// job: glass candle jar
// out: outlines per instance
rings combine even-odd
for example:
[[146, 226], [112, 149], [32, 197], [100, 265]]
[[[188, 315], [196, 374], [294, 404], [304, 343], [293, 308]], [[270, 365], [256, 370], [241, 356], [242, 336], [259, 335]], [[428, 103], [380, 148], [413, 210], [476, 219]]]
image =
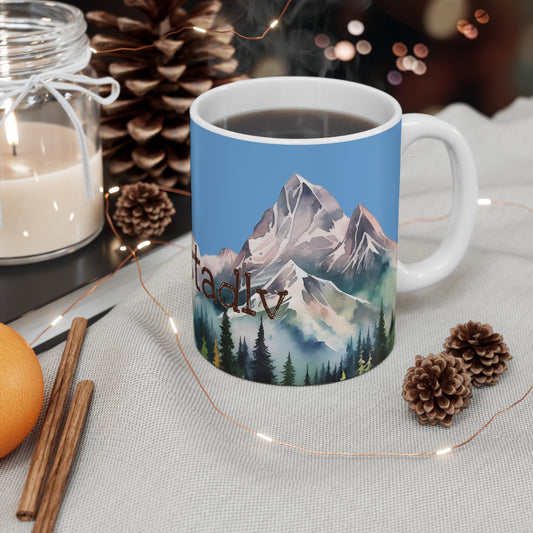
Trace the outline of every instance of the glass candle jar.
[[102, 152], [99, 136], [99, 105], [104, 99], [86, 88], [90, 85], [114, 84], [112, 101], [118, 94], [118, 83], [109, 78], [98, 80], [93, 78], [89, 63], [91, 55], [83, 13], [77, 8], [63, 3], [33, 0], [8, 0], [0, 2], [0, 122], [0, 265], [30, 263], [67, 254], [87, 244], [98, 235], [104, 225]]

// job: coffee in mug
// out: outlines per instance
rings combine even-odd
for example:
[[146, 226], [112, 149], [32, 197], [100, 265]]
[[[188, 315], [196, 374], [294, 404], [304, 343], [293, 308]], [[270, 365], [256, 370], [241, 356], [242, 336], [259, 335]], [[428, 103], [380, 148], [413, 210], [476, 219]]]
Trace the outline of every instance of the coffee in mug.
[[349, 114], [316, 109], [297, 108], [293, 109], [272, 109], [239, 114], [226, 117], [216, 122], [214, 125], [237, 133], [258, 136], [280, 138], [295, 138], [299, 139], [333, 137], [361, 132], [377, 126], [377, 124], [365, 118]]

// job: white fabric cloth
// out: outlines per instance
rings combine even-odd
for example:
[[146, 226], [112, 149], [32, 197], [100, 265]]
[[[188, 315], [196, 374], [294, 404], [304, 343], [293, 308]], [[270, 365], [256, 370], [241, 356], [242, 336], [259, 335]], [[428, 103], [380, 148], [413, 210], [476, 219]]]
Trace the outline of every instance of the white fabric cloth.
[[[56, 525], [56, 532], [145, 532], [176, 531], [199, 532], [349, 531], [396, 532], [529, 532], [533, 530], [533, 396], [501, 416], [468, 445], [441, 457], [334, 457], [314, 456], [268, 443], [228, 422], [210, 406], [179, 353], [167, 318], [140, 288], [87, 331], [75, 380], [94, 379], [95, 392]], [[396, 348], [384, 362], [366, 374], [337, 384], [292, 388], [255, 384], [227, 375], [206, 362], [193, 346], [191, 310], [191, 250], [176, 253], [146, 284], [175, 320], [186, 352], [215, 404], [238, 421], [276, 439], [319, 450], [366, 452], [404, 452], [433, 451], [465, 441], [495, 413], [520, 398], [533, 382], [533, 213], [511, 207], [479, 207], [472, 244], [460, 266], [449, 278], [430, 288], [398, 296]], [[471, 319], [490, 324], [505, 338], [513, 357], [498, 385], [475, 390], [470, 408], [456, 417], [451, 428], [420, 426], [401, 396], [402, 381], [416, 354], [438, 353], [452, 326]], [[479, 173], [480, 197], [533, 205], [533, 99], [520, 99], [490, 120], [461, 103], [446, 108], [440, 115], [464, 133], [473, 150]], [[443, 147], [424, 140], [408, 150], [403, 165], [401, 220], [440, 216], [449, 210], [449, 167]], [[17, 522], [15, 514], [36, 439], [36, 429], [16, 451], [0, 461], [0, 531], [7, 533], [30, 531], [33, 524]], [[419, 259], [435, 248], [447, 225], [443, 222], [406, 225], [400, 232], [400, 258], [405, 261]], [[41, 355], [48, 399], [63, 345]]]

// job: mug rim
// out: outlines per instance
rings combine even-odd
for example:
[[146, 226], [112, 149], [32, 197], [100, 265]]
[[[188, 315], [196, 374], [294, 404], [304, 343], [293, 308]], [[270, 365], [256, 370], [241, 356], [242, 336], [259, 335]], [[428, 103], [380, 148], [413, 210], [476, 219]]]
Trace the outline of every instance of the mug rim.
[[[325, 78], [309, 76], [274, 76], [239, 80], [210, 89], [199, 96], [194, 100], [190, 108], [190, 119], [199, 126], [216, 134], [239, 140], [266, 144], [291, 145], [305, 145], [328, 144], [357, 140], [377, 135], [390, 129], [400, 122], [402, 115], [401, 106], [394, 97], [376, 88], [361, 83], [333, 78]], [[212, 104], [211, 100], [242, 90], [243, 86], [269, 87], [267, 86], [278, 87], [286, 83], [301, 84], [312, 84], [325, 87], [356, 90], [368, 99], [381, 99], [384, 106], [388, 107], [390, 118], [379, 122], [376, 126], [360, 132], [330, 137], [310, 138], [284, 138], [260, 136], [235, 132], [215, 125], [203, 116], [206, 107]], [[243, 110], [243, 113], [272, 109], [279, 109], [283, 107], [263, 107], [259, 105], [255, 108]], [[315, 109], [333, 110], [333, 106], [329, 109], [327, 103]], [[289, 108], [293, 109], [298, 106], [291, 105]], [[309, 109], [309, 105], [300, 107]]]

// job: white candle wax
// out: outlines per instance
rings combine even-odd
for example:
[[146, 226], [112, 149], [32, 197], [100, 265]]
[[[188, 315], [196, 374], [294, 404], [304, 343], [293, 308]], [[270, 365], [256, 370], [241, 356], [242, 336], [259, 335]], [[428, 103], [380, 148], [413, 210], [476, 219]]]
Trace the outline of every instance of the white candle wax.
[[103, 179], [101, 150], [95, 151], [89, 142], [90, 167], [94, 200], [86, 200], [78, 139], [73, 129], [54, 124], [30, 122], [18, 122], [19, 142], [14, 156], [12, 147], [7, 140], [6, 131], [0, 131], [0, 201], [2, 208], [3, 223], [0, 229], [0, 259], [23, 257], [49, 253], [71, 247], [96, 236], [103, 226]]

